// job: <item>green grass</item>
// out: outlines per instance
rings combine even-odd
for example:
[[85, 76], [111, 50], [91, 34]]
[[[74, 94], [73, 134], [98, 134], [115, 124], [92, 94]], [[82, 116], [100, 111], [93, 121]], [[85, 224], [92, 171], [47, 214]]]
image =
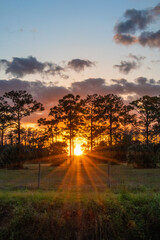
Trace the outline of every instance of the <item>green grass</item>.
[[59, 240], [63, 239], [78, 240], [80, 239], [85, 240], [137, 240], [159, 240], [160, 234], [160, 194], [150, 193], [135, 194], [125, 191], [119, 194], [107, 193], [100, 193], [101, 197], [99, 200], [92, 199], [82, 199], [79, 201], [75, 199], [66, 203], [63, 198], [56, 198], [53, 191], [47, 192], [35, 192], [27, 191], [25, 192], [10, 192], [0, 193], [0, 239], [5, 240], [52, 240], [54, 239]]
[[[41, 176], [40, 189], [47, 191], [57, 191], [61, 192], [65, 190], [65, 191], [80, 192], [102, 192], [106, 191], [107, 187], [107, 164], [98, 164], [93, 166], [92, 164], [87, 164], [84, 162], [79, 162], [70, 166], [67, 164], [57, 167], [51, 166], [48, 164], [41, 164]], [[135, 169], [131, 166], [119, 165], [111, 165], [111, 188], [114, 192], [123, 190], [124, 189], [145, 191], [147, 189], [158, 191], [160, 190], [160, 168], [154, 169]], [[0, 169], [0, 190], [24, 190], [33, 190], [37, 189], [38, 171], [38, 164], [25, 164], [26, 169], [14, 170]]]
[[57, 167], [50, 166], [49, 164], [42, 164], [41, 169], [41, 182], [39, 191], [37, 188], [38, 164], [27, 164], [25, 169], [17, 170], [12, 170], [0, 169], [0, 239], [5, 240], [62, 240], [116, 240], [160, 240], [160, 183], [160, 169], [135, 169], [131, 166], [119, 165], [111, 165], [111, 188], [109, 189], [107, 185], [107, 164], [95, 164], [84, 158], [79, 157], [71, 166], [67, 164]]

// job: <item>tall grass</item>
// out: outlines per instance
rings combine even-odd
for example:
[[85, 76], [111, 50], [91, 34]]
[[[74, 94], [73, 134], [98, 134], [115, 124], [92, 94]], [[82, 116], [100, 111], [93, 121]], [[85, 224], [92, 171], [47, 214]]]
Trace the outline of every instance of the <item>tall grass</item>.
[[139, 240], [150, 240], [160, 240], [160, 195], [155, 193], [151, 194], [144, 193], [135, 194], [124, 191], [119, 194], [107, 193], [96, 200], [87, 197], [66, 202], [62, 200], [63, 198], [57, 198], [56, 195], [49, 193], [44, 194], [38, 192], [32, 196], [32, 192], [18, 193], [10, 193], [8, 195], [1, 193], [0, 198], [0, 240], [52, 240], [54, 239], [59, 240], [63, 239], [78, 240]]

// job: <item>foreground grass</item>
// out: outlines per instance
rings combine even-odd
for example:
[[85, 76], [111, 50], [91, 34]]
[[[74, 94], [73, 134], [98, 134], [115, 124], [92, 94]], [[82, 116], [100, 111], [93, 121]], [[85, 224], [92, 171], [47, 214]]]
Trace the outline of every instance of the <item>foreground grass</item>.
[[159, 240], [160, 238], [160, 176], [160, 169], [134, 169], [130, 166], [118, 165], [111, 166], [111, 190], [107, 186], [107, 164], [96, 164], [85, 157], [84, 159], [79, 158], [71, 165], [64, 164], [56, 167], [45, 164], [42, 165], [40, 190], [37, 190], [37, 179], [38, 167], [36, 164], [30, 165], [26, 165], [26, 169], [18, 170], [10, 170], [0, 169], [0, 240], [69, 240], [151, 240]]
[[148, 239], [156, 240], [160, 239], [160, 194], [153, 193], [132, 193], [125, 191], [118, 194], [115, 194], [108, 191], [100, 194], [98, 198], [96, 194], [91, 195], [87, 193], [83, 193], [79, 199], [74, 194], [67, 200], [62, 193], [62, 196], [57, 196], [55, 192], [39, 192], [25, 191], [23, 192], [0, 192], [0, 239], [5, 240], [51, 240], [55, 239], [90, 240], [94, 239], [97, 240], [119, 240], [150, 240]]

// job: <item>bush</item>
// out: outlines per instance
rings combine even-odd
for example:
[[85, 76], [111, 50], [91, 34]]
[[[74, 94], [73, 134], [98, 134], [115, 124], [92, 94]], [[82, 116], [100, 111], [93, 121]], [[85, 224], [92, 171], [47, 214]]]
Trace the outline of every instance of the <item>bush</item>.
[[111, 146], [107, 146], [107, 145], [103, 140], [96, 149], [95, 147], [95, 151], [97, 151], [99, 156], [99, 152], [100, 153], [105, 157], [106, 156], [108, 158], [112, 158], [113, 160], [114, 163], [116, 159], [116, 162], [126, 162], [126, 155], [128, 146], [124, 144], [119, 144]]
[[152, 145], [140, 144], [136, 144], [129, 147], [127, 153], [127, 157], [128, 163], [132, 163], [136, 168], [155, 168], [156, 166], [157, 159], [158, 155], [156, 155], [155, 151], [154, 153], [154, 149]]
[[24, 161], [26, 161], [35, 158], [35, 152], [33, 151], [28, 147], [20, 145], [21, 146], [15, 145], [7, 145], [3, 150], [0, 156], [0, 165], [1, 167], [5, 167], [5, 166], [9, 168], [16, 169], [22, 168], [23, 166]]
[[50, 145], [49, 149], [50, 155], [54, 155], [63, 154], [67, 153], [66, 148], [67, 150], [67, 144], [64, 142], [58, 142], [60, 141], [56, 142]]
[[159, 196], [137, 195], [131, 195], [127, 193], [121, 196], [109, 198], [108, 194], [105, 200], [100, 200], [99, 202], [91, 200], [83, 202], [77, 208], [77, 203], [71, 202], [73, 203], [68, 204], [55, 200], [50, 201], [30, 199], [19, 201], [18, 197], [5, 200], [0, 199], [0, 239], [5, 240], [54, 240], [52, 239], [61, 240], [76, 240], [80, 239], [87, 240], [147, 240], [158, 240], [160, 235], [160, 209]]

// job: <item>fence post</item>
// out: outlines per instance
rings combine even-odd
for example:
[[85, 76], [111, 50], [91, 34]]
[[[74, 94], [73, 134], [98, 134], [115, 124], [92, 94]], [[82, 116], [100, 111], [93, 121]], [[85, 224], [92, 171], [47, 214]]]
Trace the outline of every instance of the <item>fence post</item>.
[[39, 160], [38, 167], [38, 189], [40, 189], [40, 185], [41, 171], [41, 162]]
[[110, 160], [108, 163], [108, 173], [107, 171], [108, 175], [108, 188], [112, 187], [111, 186], [110, 175]]

